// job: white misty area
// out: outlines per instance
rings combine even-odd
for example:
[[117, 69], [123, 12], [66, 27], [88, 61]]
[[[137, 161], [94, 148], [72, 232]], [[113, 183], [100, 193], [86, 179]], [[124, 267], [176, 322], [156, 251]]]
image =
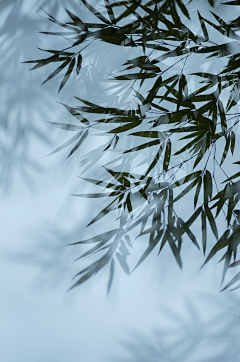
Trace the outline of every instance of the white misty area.
[[[97, 214], [102, 204], [95, 201], [76, 198], [70, 194], [89, 191], [89, 186], [76, 176], [80, 175], [79, 163], [87, 150], [86, 145], [71, 158], [64, 162], [68, 154], [66, 150], [48, 157], [44, 157], [69, 138], [69, 134], [49, 125], [46, 121], [71, 122], [71, 116], [58, 102], [72, 104], [74, 95], [97, 102], [98, 96], [100, 103], [104, 94], [114, 101], [114, 92], [104, 90], [111, 85], [99, 80], [115, 71], [127, 58], [127, 52], [116, 53], [115, 47], [107, 49], [98, 43], [98, 58], [93, 48], [83, 66], [84, 83], [79, 79], [70, 79], [68, 87], [58, 95], [59, 77], [40, 87], [41, 82], [51, 73], [51, 67], [29, 72], [29, 65], [20, 62], [45, 56], [37, 47], [46, 49], [54, 46], [53, 39], [37, 32], [52, 29], [52, 25], [38, 15], [40, 6], [57, 17], [65, 16], [63, 6], [73, 11], [79, 11], [82, 17], [89, 16], [83, 5], [79, 6], [79, 1], [2, 0], [0, 4], [1, 19], [0, 41], [2, 52], [0, 67], [1, 87], [1, 147], [1, 198], [0, 209], [1, 251], [0, 338], [1, 362], [35, 362], [50, 361], [65, 362], [150, 361], [183, 361], [240, 362], [240, 327], [239, 292], [220, 294], [222, 266], [217, 264], [217, 258], [200, 270], [204, 260], [203, 255], [189, 243], [185, 245], [182, 272], [178, 267], [170, 251], [166, 248], [158, 258], [154, 253], [129, 277], [118, 267], [110, 294], [106, 295], [108, 276], [107, 270], [74, 290], [67, 292], [71, 284], [71, 279], [89, 260], [73, 262], [84, 250], [67, 244], [95, 235], [102, 225], [86, 229], [87, 222]], [[145, 248], [141, 241], [135, 241], [133, 251], [135, 264]], [[209, 69], [207, 63], [202, 66], [204, 71]], [[91, 1], [91, 5], [97, 5], [98, 1]]]

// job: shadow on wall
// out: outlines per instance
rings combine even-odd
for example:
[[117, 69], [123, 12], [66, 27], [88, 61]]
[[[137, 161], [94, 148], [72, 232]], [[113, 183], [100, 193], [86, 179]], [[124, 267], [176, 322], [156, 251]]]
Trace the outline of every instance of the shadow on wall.
[[[97, 55], [93, 45], [86, 57], [86, 64], [82, 66], [81, 79], [73, 79], [74, 84], [71, 83], [61, 95], [57, 96], [57, 90], [59, 86], [59, 79], [52, 80], [41, 88], [41, 84], [52, 71], [51, 67], [29, 72], [29, 65], [21, 63], [27, 60], [43, 58], [47, 57], [47, 53], [37, 48], [50, 49], [53, 45], [55, 38], [38, 32], [43, 31], [56, 30], [53, 24], [43, 17], [40, 8], [44, 9], [56, 17], [66, 17], [64, 7], [79, 11], [79, 6], [73, 1], [69, 2], [64, 0], [51, 2], [44, 0], [3, 0], [0, 4], [0, 10], [2, 17], [0, 28], [0, 45], [3, 55], [1, 60], [0, 69], [1, 90], [0, 95], [1, 104], [0, 111], [1, 120], [0, 127], [0, 187], [5, 192], [9, 191], [16, 175], [20, 175], [30, 187], [33, 182], [35, 172], [43, 171], [45, 166], [39, 162], [39, 158], [46, 154], [46, 146], [50, 153], [55, 145], [57, 133], [46, 121], [62, 120], [63, 107], [56, 102], [56, 96], [59, 102], [68, 103], [73, 100], [73, 94], [87, 98], [90, 93], [92, 97], [99, 98], [105, 85], [101, 81], [103, 74], [103, 68], [109, 60], [109, 51], [113, 55], [114, 48], [108, 51], [99, 43]], [[68, 39], [61, 39], [65, 47], [68, 43]], [[71, 122], [71, 118], [66, 111], [65, 115]], [[111, 73], [115, 65], [107, 69]], [[81, 12], [87, 11], [82, 6]], [[119, 99], [112, 94], [112, 99]], [[58, 136], [57, 145], [61, 144]], [[103, 76], [107, 78], [107, 73]]]
[[[37, 172], [43, 172], [45, 166], [41, 166], [39, 159], [46, 153], [46, 146], [51, 150], [53, 142], [52, 136], [50, 136], [49, 127], [45, 121], [49, 120], [49, 115], [57, 117], [63, 109], [55, 102], [54, 96], [56, 88], [54, 82], [44, 89], [39, 88], [42, 81], [42, 74], [29, 72], [27, 66], [20, 63], [38, 56], [40, 52], [37, 48], [42, 46], [41, 30], [49, 30], [51, 24], [38, 15], [40, 7], [50, 8], [52, 14], [56, 15], [60, 7], [58, 2], [52, 2], [53, 6], [44, 0], [2, 0], [0, 4], [1, 21], [0, 28], [0, 45], [1, 49], [0, 78], [1, 83], [0, 100], [0, 115], [1, 119], [0, 128], [0, 188], [5, 193], [11, 191], [12, 184], [16, 177], [20, 176], [29, 187], [33, 185], [33, 176]], [[49, 43], [49, 39], [44, 39], [44, 46]]]
[[[16, 174], [20, 175], [27, 183], [31, 179], [30, 175], [32, 171], [40, 171], [39, 157], [33, 157], [32, 143], [49, 143], [50, 139], [46, 132], [46, 126], [38, 120], [49, 112], [48, 94], [40, 95], [38, 82], [30, 82], [30, 74], [24, 71], [24, 66], [20, 63], [30, 57], [32, 49], [39, 41], [39, 35], [37, 32], [40, 28], [43, 21], [40, 17], [34, 16], [35, 12], [30, 11], [34, 8], [46, 4], [46, 1], [38, 1], [14, 0], [15, 1], [8, 0], [0, 2], [0, 11], [2, 15], [0, 44], [2, 52], [2, 57], [0, 67], [1, 89], [0, 155], [1, 162], [0, 173], [0, 184], [4, 191], [10, 191], [12, 183]], [[38, 110], [41, 105], [41, 112]]]
[[240, 303], [239, 295], [231, 293], [222, 297], [203, 294], [199, 295], [198, 301], [190, 302], [188, 301], [185, 305], [186, 312], [184, 316], [182, 311], [175, 312], [172, 307], [161, 306], [160, 316], [164, 316], [163, 322], [160, 327], [153, 328], [151, 335], [147, 336], [136, 331], [128, 332], [128, 336], [125, 341], [121, 341], [126, 357], [120, 358], [110, 357], [108, 361], [125, 362], [174, 362], [178, 361], [191, 362], [239, 362], [240, 358], [240, 341], [239, 326], [240, 322], [239, 301]]

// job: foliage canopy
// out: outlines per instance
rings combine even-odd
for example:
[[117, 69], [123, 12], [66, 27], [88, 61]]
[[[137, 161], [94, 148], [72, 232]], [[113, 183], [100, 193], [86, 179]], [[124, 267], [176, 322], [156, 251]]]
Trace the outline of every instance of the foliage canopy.
[[[205, 265], [216, 254], [223, 250], [220, 261], [224, 261], [223, 280], [229, 267], [237, 267], [240, 263], [237, 259], [237, 251], [240, 240], [240, 184], [238, 167], [240, 161], [234, 159], [238, 136], [239, 113], [240, 64], [239, 42], [240, 16], [228, 22], [218, 11], [230, 7], [238, 12], [240, 1], [230, 1], [217, 5], [215, 0], [205, 1], [207, 17], [196, 8], [196, 1], [170, 0], [151, 0], [101, 1], [94, 7], [88, 1], [80, 0], [95, 17], [95, 22], [84, 22], [78, 14], [66, 9], [67, 22], [62, 22], [43, 10], [48, 20], [59, 27], [61, 31], [42, 33], [58, 37], [64, 37], [71, 45], [61, 50], [52, 49], [43, 50], [49, 54], [46, 58], [27, 61], [34, 64], [33, 69], [56, 64], [54, 71], [42, 83], [47, 82], [62, 72], [58, 93], [64, 88], [70, 77], [80, 76], [85, 54], [92, 44], [99, 41], [110, 44], [118, 49], [127, 48], [129, 57], [120, 73], [110, 79], [114, 87], [124, 93], [130, 88], [133, 102], [123, 101], [121, 107], [94, 103], [76, 96], [77, 106], [62, 104], [75, 119], [75, 124], [50, 122], [53, 126], [75, 132], [74, 136], [51, 153], [70, 147], [67, 158], [71, 156], [88, 140], [99, 158], [107, 152], [113, 155], [113, 159], [105, 165], [103, 175], [95, 178], [84, 178], [84, 180], [95, 185], [99, 192], [88, 194], [76, 194], [80, 197], [106, 198], [107, 204], [88, 225], [94, 224], [111, 212], [118, 212], [118, 227], [91, 238], [73, 243], [94, 245], [79, 258], [99, 253], [100, 257], [79, 272], [72, 287], [80, 285], [108, 265], [110, 269], [108, 291], [113, 281], [115, 262], [119, 263], [126, 274], [130, 273], [127, 261], [133, 233], [139, 237], [148, 238], [148, 246], [135, 267], [140, 265], [156, 247], [160, 251], [168, 244], [178, 265], [182, 267], [181, 252], [183, 241], [187, 238], [206, 255]], [[107, 142], [102, 148], [94, 149], [95, 140], [103, 131]], [[84, 174], [92, 165], [92, 152], [82, 160]], [[240, 280], [240, 271], [222, 290], [235, 285]], [[229, 174], [229, 163], [233, 163], [233, 172]], [[201, 231], [200, 241], [196, 231], [197, 226]], [[209, 241], [213, 244], [207, 253]]]

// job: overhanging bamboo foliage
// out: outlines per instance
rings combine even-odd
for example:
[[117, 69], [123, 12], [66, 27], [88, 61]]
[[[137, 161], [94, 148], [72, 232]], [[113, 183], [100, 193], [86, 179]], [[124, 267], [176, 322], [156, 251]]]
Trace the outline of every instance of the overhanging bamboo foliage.
[[[81, 258], [100, 252], [100, 257], [77, 274], [73, 287], [80, 285], [108, 265], [110, 270], [108, 291], [113, 281], [115, 263], [119, 263], [126, 274], [130, 273], [127, 257], [132, 246], [130, 235], [135, 232], [136, 236], [148, 239], [148, 246], [135, 267], [140, 265], [156, 247], [160, 253], [165, 245], [169, 246], [180, 269], [182, 265], [181, 251], [182, 244], [187, 238], [205, 254], [210, 241], [211, 248], [206, 255], [205, 265], [219, 252], [224, 263], [223, 280], [229, 267], [238, 267], [237, 253], [240, 240], [240, 176], [238, 156], [239, 93], [240, 83], [240, 21], [238, 17], [229, 21], [218, 15], [220, 8], [231, 6], [233, 15], [239, 8], [240, 1], [231, 1], [216, 5], [216, 1], [204, 1], [209, 13], [207, 17], [197, 10], [197, 1], [167, 0], [109, 1], [100, 2], [96, 9], [90, 1], [80, 0], [95, 17], [95, 22], [84, 22], [79, 14], [66, 10], [67, 22], [62, 22], [45, 12], [46, 18], [62, 30], [42, 33], [65, 38], [73, 44], [62, 50], [48, 49], [46, 58], [25, 62], [34, 64], [33, 69], [55, 64], [55, 69], [43, 83], [62, 73], [58, 92], [67, 86], [70, 77], [80, 76], [86, 50], [95, 42], [111, 43], [116, 49], [129, 48], [128, 57], [119, 74], [111, 77], [113, 85], [129, 84], [135, 97], [131, 107], [96, 104], [76, 96], [74, 105], [63, 105], [77, 121], [73, 124], [50, 122], [54, 126], [73, 131], [75, 135], [53, 152], [57, 152], [70, 147], [67, 158], [79, 150], [86, 139], [95, 147], [93, 139], [104, 132], [109, 139], [102, 152], [113, 152], [115, 162], [105, 165], [103, 178], [83, 178], [96, 186], [97, 191], [92, 194], [77, 194], [76, 196], [93, 198], [104, 197], [108, 202], [105, 208], [92, 219], [89, 224], [101, 223], [109, 212], [117, 212], [119, 226], [115, 228], [86, 240], [79, 241], [73, 244], [88, 244], [92, 246]], [[218, 60], [221, 67], [220, 71], [201, 70], [199, 64]], [[188, 215], [183, 217], [179, 211], [189, 197], [192, 202]], [[224, 288], [239, 288], [240, 272]], [[196, 234], [196, 227], [200, 227], [202, 235]], [[137, 166], [144, 172], [135, 173]], [[83, 166], [90, 162], [86, 156]], [[229, 174], [229, 162], [233, 165]], [[135, 56], [136, 48], [141, 55]], [[193, 17], [198, 23], [193, 24]], [[126, 149], [127, 144], [133, 145]]]

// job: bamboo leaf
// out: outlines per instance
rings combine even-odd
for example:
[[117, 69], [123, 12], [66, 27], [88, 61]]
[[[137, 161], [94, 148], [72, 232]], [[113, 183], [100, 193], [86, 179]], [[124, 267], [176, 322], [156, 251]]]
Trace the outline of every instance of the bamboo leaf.
[[181, 270], [182, 268], [182, 261], [180, 255], [180, 253], [176, 246], [172, 237], [169, 231], [167, 229], [166, 231], [167, 236], [167, 240], [169, 243], [170, 247], [172, 251], [176, 261], [178, 264], [180, 268]]
[[228, 135], [226, 141], [224, 150], [222, 156], [221, 160], [220, 165], [222, 165], [224, 161], [225, 160], [229, 150], [230, 144], [230, 139], [231, 141], [230, 135]]
[[114, 14], [112, 6], [109, 1], [110, 0], [105, 0], [105, 6], [107, 10], [109, 18], [111, 22], [111, 23], [116, 24], [116, 20]]
[[208, 262], [209, 262], [216, 253], [228, 245], [230, 241], [228, 237], [229, 237], [230, 231], [228, 230], [226, 230], [218, 241], [211, 250], [207, 257], [205, 262], [204, 263], [202, 267]]
[[201, 189], [202, 183], [202, 179], [200, 176], [199, 180], [196, 190], [194, 198], [194, 207], [195, 209], [198, 201], [199, 195]]
[[180, 199], [193, 189], [194, 186], [198, 183], [198, 179], [195, 179], [192, 183], [183, 190], [173, 201], [174, 202], [178, 201]]
[[211, 228], [213, 232], [213, 233], [218, 240], [218, 233], [216, 223], [212, 214], [211, 211], [208, 206], [205, 205], [205, 209], [206, 215], [210, 224]]
[[81, 137], [82, 133], [82, 131], [80, 131], [69, 140], [60, 146], [52, 152], [49, 154], [47, 155], [49, 156], [58, 152], [62, 150], [68, 146], [80, 137]]
[[69, 106], [65, 104], [61, 103], [68, 111], [70, 113], [81, 122], [88, 125], [90, 124], [89, 121], [78, 112], [77, 113], [76, 109]]
[[79, 148], [87, 137], [88, 135], [88, 128], [83, 134], [77, 143], [70, 152], [65, 161]]
[[221, 291], [221, 292], [225, 290], [230, 287], [240, 279], [240, 272], [236, 274], [234, 278], [232, 278], [232, 279]]
[[109, 24], [110, 26], [110, 22], [101, 14], [92, 6], [85, 0], [81, 0], [82, 2], [88, 9], [89, 10], [100, 20], [106, 24]]
[[235, 144], [235, 134], [232, 130], [231, 135], [231, 150], [232, 156], [234, 154]]
[[129, 150], [123, 152], [124, 154], [127, 153], [138, 151], [154, 146], [160, 144], [160, 140], [153, 140], [155, 141], [148, 142], [139, 146], [133, 148]]
[[121, 254], [120, 253], [116, 253], [116, 256], [122, 268], [128, 276], [130, 274], [128, 265], [127, 265], [125, 257]]
[[91, 238], [80, 241], [73, 243], [67, 245], [71, 245], [86, 244], [100, 242], [108, 240], [106, 241], [108, 241], [115, 235], [116, 235], [119, 230], [118, 229], [114, 229], [107, 232], [103, 233]]
[[177, 2], [176, 0], [177, 4], [180, 8], [183, 14], [190, 20], [190, 16], [186, 6], [185, 5], [182, 1], [183, 0], [177, 0]]
[[167, 171], [169, 166], [171, 154], [171, 142], [172, 141], [168, 140], [166, 147], [164, 159], [163, 164], [163, 169], [166, 173]]
[[75, 58], [73, 58], [70, 63], [66, 73], [60, 85], [58, 92], [59, 93], [64, 86], [68, 80], [72, 72], [75, 65]]
[[77, 75], [78, 75], [81, 69], [82, 61], [82, 56], [79, 52], [77, 59], [77, 65], [76, 69]]
[[113, 201], [107, 206], [96, 215], [87, 226], [89, 226], [93, 224], [98, 221], [105, 216], [110, 212], [112, 211], [114, 207], [113, 205], [114, 203], [118, 198], [115, 198], [117, 199], [113, 199], [115, 200]]
[[224, 181], [222, 182], [224, 183], [232, 180], [240, 176], [240, 172], [237, 172], [237, 173], [228, 178]]
[[112, 284], [114, 275], [114, 259], [111, 260], [110, 268], [110, 272], [108, 284], [107, 289], [107, 294], [109, 294]]
[[207, 231], [206, 218], [206, 214], [203, 210], [202, 213], [201, 217], [202, 225], [202, 244], [203, 250], [204, 256], [206, 251], [207, 237]]
[[152, 240], [152, 241], [139, 260], [133, 270], [133, 271], [145, 260], [155, 247], [158, 243], [163, 233], [163, 230], [160, 230], [158, 236], [159, 237]]
[[151, 72], [153, 73], [148, 72], [150, 73], [132, 73], [119, 76], [114, 77], [114, 79], [119, 80], [141, 80], [155, 77], [156, 75], [156, 73]]
[[64, 123], [52, 122], [47, 121], [47, 123], [48, 123], [58, 128], [69, 131], [78, 131], [83, 129], [83, 127], [81, 126], [73, 125]]
[[107, 132], [108, 133], [116, 133], [114, 134], [118, 133], [125, 132], [131, 129], [135, 128], [141, 124], [141, 120], [137, 120], [133, 122], [129, 122], [129, 123], [116, 128], [112, 130]]
[[65, 9], [65, 10], [67, 13], [71, 18], [76, 26], [80, 28], [82, 31], [86, 31], [88, 30], [87, 26], [83, 23], [81, 19], [71, 12], [69, 10]]
[[54, 77], [60, 72], [68, 65], [71, 60], [71, 58], [69, 58], [64, 62], [54, 71], [50, 74], [42, 84], [42, 85], [44, 84]]

